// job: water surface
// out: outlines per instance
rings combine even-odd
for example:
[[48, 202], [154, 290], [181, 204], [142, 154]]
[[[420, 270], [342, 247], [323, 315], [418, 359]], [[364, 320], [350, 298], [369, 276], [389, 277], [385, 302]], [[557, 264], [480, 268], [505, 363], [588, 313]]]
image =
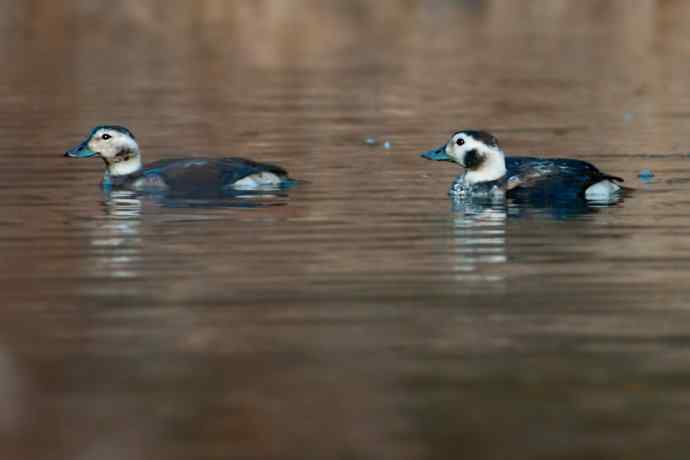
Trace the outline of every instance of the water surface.
[[[0, 457], [9, 459], [294, 458], [380, 459], [515, 458], [686, 458], [690, 372], [690, 198], [689, 6], [685, 2], [569, 1], [338, 1], [167, 2], [57, 2], [0, 0], [0, 102], [0, 289]], [[451, 202], [445, 192], [458, 169], [418, 158], [416, 154], [442, 143], [453, 130], [476, 127], [493, 131], [508, 152], [590, 160], [637, 190], [616, 206], [575, 209], [535, 209], [516, 206], [470, 207]], [[105, 195], [98, 187], [102, 164], [61, 157], [96, 123], [124, 124], [136, 133], [147, 162], [186, 153], [209, 156], [240, 155], [281, 164], [304, 183], [282, 196], [214, 203], [170, 202], [124, 194]], [[636, 178], [647, 167], [657, 174], [650, 183]], [[372, 136], [392, 147], [364, 145]]]

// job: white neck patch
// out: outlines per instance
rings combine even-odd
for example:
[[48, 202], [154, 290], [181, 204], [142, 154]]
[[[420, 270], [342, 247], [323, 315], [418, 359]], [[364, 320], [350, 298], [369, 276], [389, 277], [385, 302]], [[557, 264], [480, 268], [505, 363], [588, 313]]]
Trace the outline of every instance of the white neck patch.
[[114, 163], [108, 165], [108, 171], [110, 175], [115, 176], [119, 176], [128, 175], [138, 171], [142, 168], [141, 156], [138, 153], [127, 160]]
[[485, 158], [481, 165], [475, 170], [467, 170], [464, 176], [464, 181], [469, 185], [497, 180], [505, 176], [507, 172], [505, 164], [505, 156], [501, 149], [497, 147], [490, 147], [483, 145], [480, 152]]

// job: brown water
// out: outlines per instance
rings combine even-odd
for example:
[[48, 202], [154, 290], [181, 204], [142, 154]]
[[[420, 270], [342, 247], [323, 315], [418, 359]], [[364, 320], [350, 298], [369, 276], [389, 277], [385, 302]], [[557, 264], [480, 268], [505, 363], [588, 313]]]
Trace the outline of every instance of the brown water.
[[[0, 0], [0, 293], [0, 459], [275, 459], [624, 458], [687, 458], [690, 448], [690, 157], [690, 4], [684, 1], [349, 1], [26, 1]], [[450, 132], [465, 127], [494, 131], [507, 151], [585, 159], [624, 179], [635, 191], [618, 205], [575, 212], [518, 208], [460, 209], [445, 194], [457, 169], [417, 158], [417, 153], [443, 143]], [[304, 183], [284, 197], [237, 203], [170, 203], [100, 192], [101, 162], [63, 159], [62, 152], [104, 121], [125, 124], [136, 133], [148, 162], [186, 152], [243, 156], [281, 164]], [[363, 145], [369, 135], [392, 143], [391, 149]], [[651, 184], [636, 178], [644, 167], [657, 173]]]

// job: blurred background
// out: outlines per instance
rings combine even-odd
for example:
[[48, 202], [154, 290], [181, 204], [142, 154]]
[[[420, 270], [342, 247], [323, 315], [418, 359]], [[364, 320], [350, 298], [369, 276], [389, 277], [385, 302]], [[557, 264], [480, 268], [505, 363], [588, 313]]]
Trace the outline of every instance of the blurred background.
[[[194, 0], [0, 0], [0, 449], [2, 459], [100, 459], [276, 458], [317, 459], [578, 458], [686, 458], [690, 370], [690, 264], [690, 157], [690, 2], [679, 0]], [[615, 206], [565, 209], [467, 208], [449, 201], [446, 192], [458, 169], [418, 158], [420, 152], [444, 143], [452, 131], [471, 128], [493, 131], [506, 151], [584, 159], [625, 180], [636, 191]], [[103, 194], [101, 162], [69, 160], [61, 155], [100, 123], [124, 124], [136, 133], [145, 161], [187, 155], [240, 156], [281, 164], [303, 183], [285, 196], [240, 203], [168, 203], [137, 196]], [[652, 181], [637, 178], [643, 168], [655, 172]]]

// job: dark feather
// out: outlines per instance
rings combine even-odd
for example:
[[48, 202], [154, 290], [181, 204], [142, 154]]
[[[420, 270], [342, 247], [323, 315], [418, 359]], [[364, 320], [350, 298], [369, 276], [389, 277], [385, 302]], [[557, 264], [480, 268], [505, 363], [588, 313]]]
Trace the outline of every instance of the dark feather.
[[583, 196], [587, 188], [594, 184], [603, 180], [622, 182], [621, 178], [604, 173], [588, 162], [572, 159], [545, 159], [530, 157], [506, 157], [507, 179], [507, 188], [511, 196], [540, 196], [546, 199], [555, 198], [561, 198], [566, 199]]
[[489, 133], [485, 131], [475, 130], [464, 130], [456, 132], [453, 136], [461, 133], [471, 137], [489, 146], [496, 147], [498, 146], [498, 141], [496, 137]]
[[158, 175], [163, 179], [171, 191], [183, 193], [204, 193], [210, 191], [218, 191], [228, 187], [245, 177], [264, 172], [272, 173], [283, 178], [287, 178], [287, 172], [282, 168], [273, 164], [260, 163], [245, 159], [232, 157], [219, 159], [180, 159], [162, 160], [146, 165], [143, 175]]

